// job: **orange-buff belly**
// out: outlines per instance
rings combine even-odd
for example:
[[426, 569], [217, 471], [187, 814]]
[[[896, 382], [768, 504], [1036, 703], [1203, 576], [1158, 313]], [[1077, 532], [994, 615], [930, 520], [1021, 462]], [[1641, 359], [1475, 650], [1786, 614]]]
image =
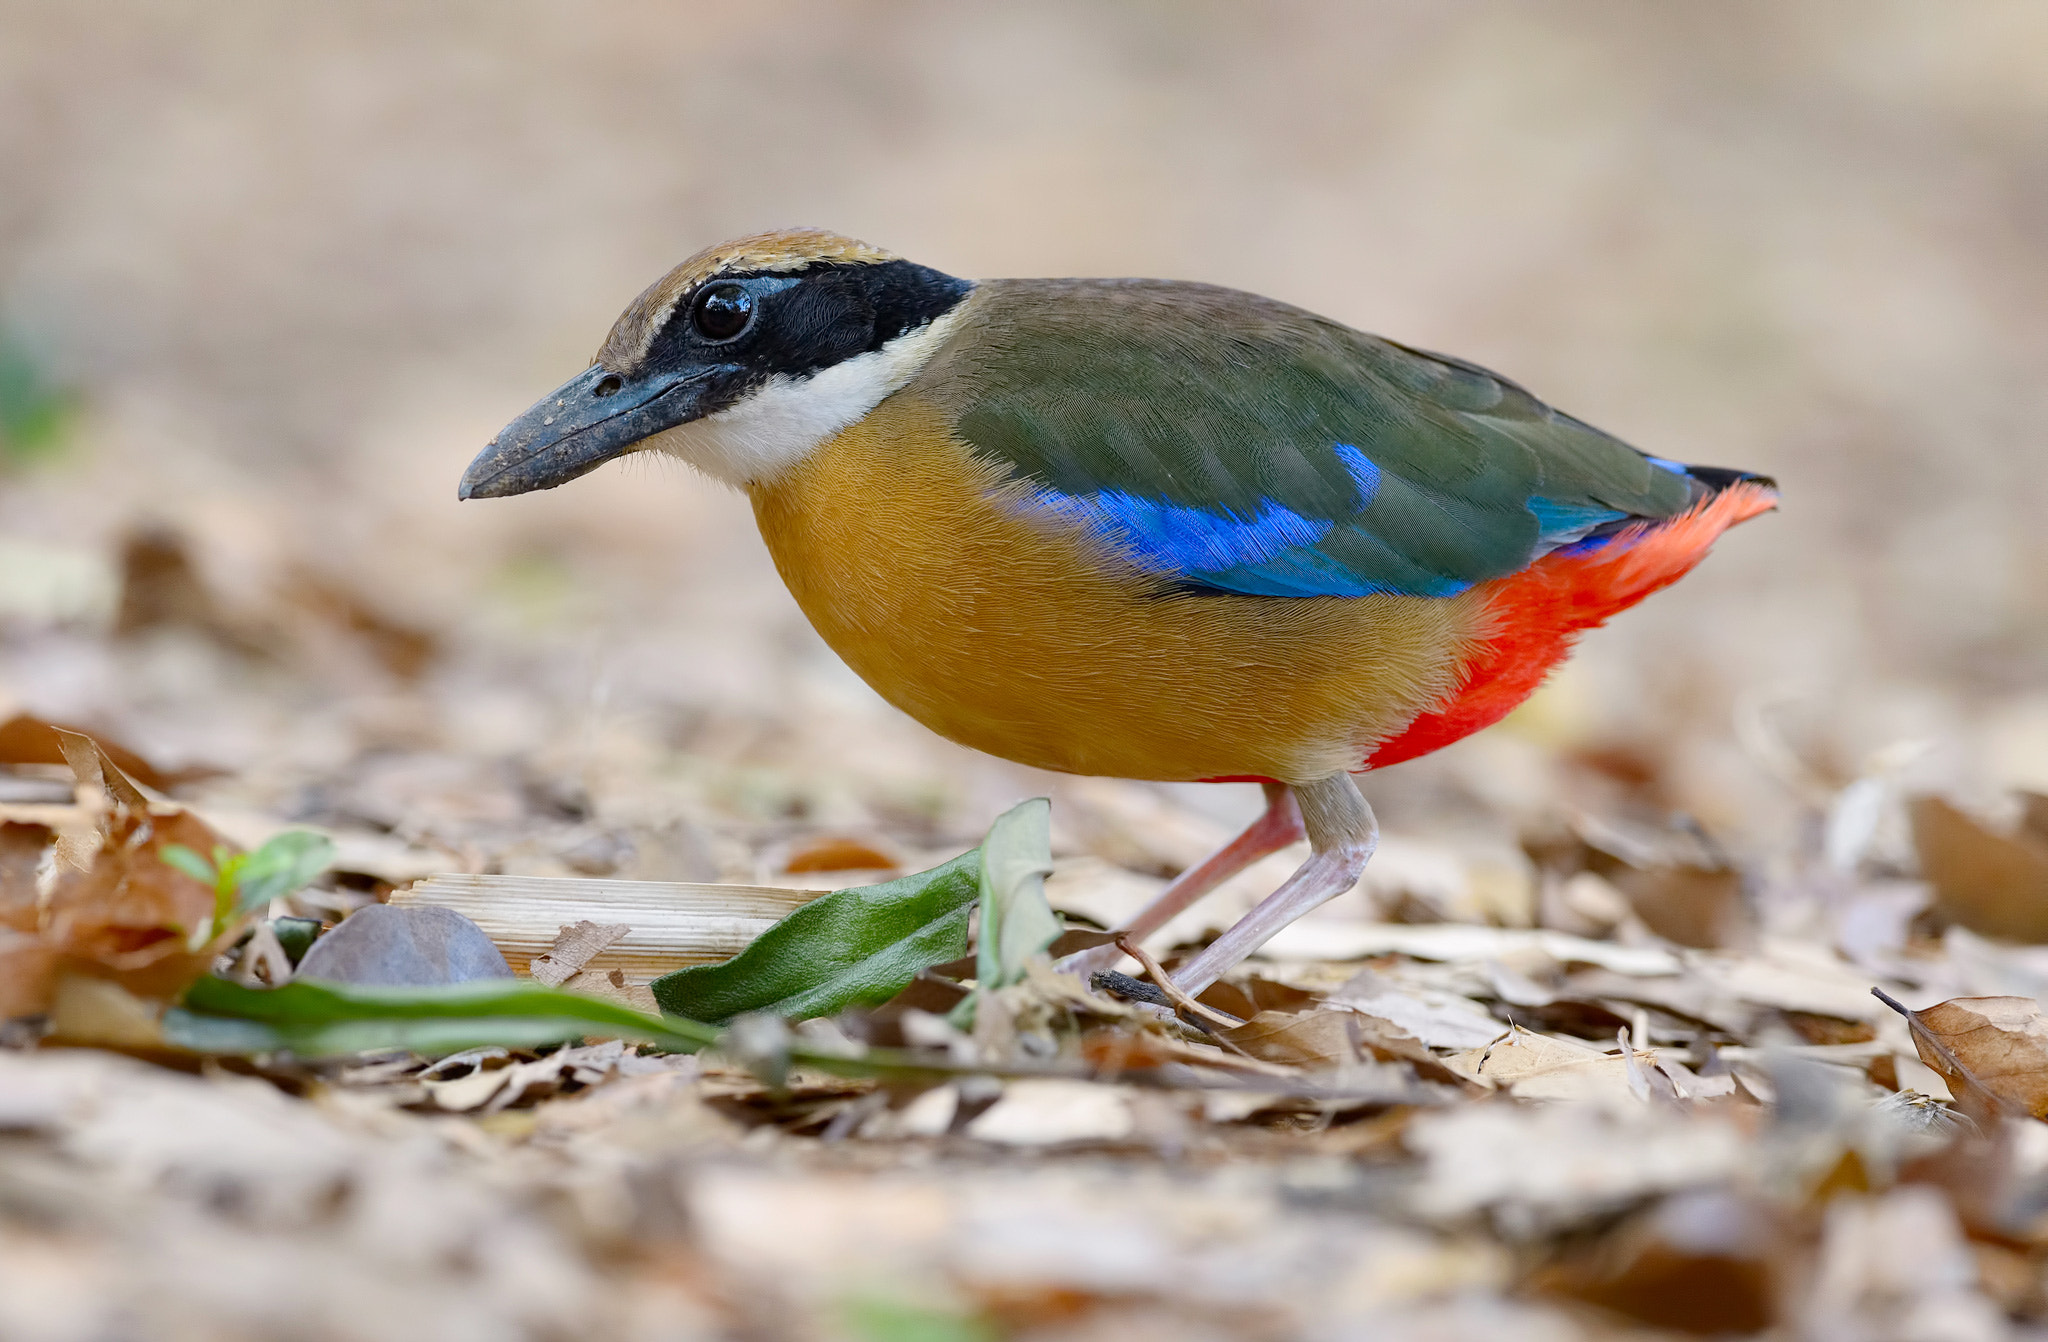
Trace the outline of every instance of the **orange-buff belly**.
[[1556, 552], [1521, 572], [1446, 599], [1396, 596], [1288, 598], [1177, 594], [1064, 530], [1042, 528], [1005, 503], [1002, 477], [952, 436], [939, 409], [904, 391], [780, 478], [750, 491], [763, 537], [788, 587], [823, 638], [883, 697], [941, 735], [991, 754], [1056, 771], [1166, 780], [1272, 779], [1293, 783], [1395, 762], [1438, 748], [1496, 721], [1534, 690], [1580, 632], [1683, 575], [1726, 527], [1771, 507], [1775, 495], [1760, 486], [1736, 485], [1685, 516], [1620, 535], [1590, 552]]

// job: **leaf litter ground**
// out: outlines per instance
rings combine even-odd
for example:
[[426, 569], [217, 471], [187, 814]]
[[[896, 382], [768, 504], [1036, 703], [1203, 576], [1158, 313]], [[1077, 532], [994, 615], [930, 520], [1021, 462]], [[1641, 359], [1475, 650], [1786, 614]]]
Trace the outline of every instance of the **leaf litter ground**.
[[[8, 1048], [0, 1053], [0, 1337], [495, 1338], [1583, 1337], [1774, 1332], [1781, 1337], [1987, 1339], [2024, 1334], [2048, 1316], [2048, 1045], [2044, 804], [2021, 797], [2013, 824], [1865, 778], [1811, 802], [1810, 847], [1760, 852], [1658, 810], [1654, 782], [1569, 750], [1507, 741], [1421, 779], [1367, 880], [1192, 1004], [1161, 990], [1155, 977], [1283, 876], [1292, 854], [1263, 865], [1157, 936], [1103, 993], [1052, 971], [1036, 882], [1066, 921], [1053, 956], [1090, 943], [1230, 828], [1189, 791], [998, 772], [837, 704], [796, 704], [754, 744], [651, 747], [645, 729], [586, 743], [581, 762], [494, 756], [372, 725], [337, 761], [255, 756], [233, 770], [162, 770], [106, 733], [86, 741], [23, 713], [0, 729], [0, 945]], [[304, 928], [337, 964], [355, 911], [461, 910], [520, 979], [422, 989], [289, 983]], [[217, 662], [225, 695], [300, 697], [327, 672], [229, 636], [212, 601], [205, 619], [151, 633]], [[442, 711], [490, 670], [428, 647], [388, 691], [414, 715]], [[1052, 870], [1000, 828], [988, 862], [957, 858], [1014, 795], [1051, 792]], [[864, 722], [866, 774], [808, 777], [804, 740]], [[822, 934], [847, 950], [839, 963], [796, 964], [786, 948]], [[969, 901], [995, 911], [996, 937], [970, 937]], [[1520, 751], [1521, 794], [1501, 793], [1503, 751]]]

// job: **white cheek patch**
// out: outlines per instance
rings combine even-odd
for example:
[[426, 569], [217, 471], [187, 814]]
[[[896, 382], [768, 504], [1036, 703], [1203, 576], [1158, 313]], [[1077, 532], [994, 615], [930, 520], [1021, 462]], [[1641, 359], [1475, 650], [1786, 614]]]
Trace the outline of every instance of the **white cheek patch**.
[[778, 373], [737, 404], [705, 418], [671, 428], [644, 441], [638, 450], [655, 450], [681, 459], [716, 478], [741, 489], [771, 479], [798, 463], [831, 436], [866, 416], [885, 398], [906, 384], [950, 334], [959, 312], [957, 308], [922, 327], [904, 334], [877, 350], [864, 353], [800, 379]]

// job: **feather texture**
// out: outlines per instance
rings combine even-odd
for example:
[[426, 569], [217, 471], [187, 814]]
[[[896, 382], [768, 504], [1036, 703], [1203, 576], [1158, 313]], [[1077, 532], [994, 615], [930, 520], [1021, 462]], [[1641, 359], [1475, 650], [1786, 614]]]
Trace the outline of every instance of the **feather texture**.
[[1298, 600], [1179, 590], [1131, 566], [1106, 563], [1095, 540], [1068, 527], [1045, 525], [1019, 506], [1021, 487], [951, 434], [948, 415], [912, 386], [784, 474], [749, 490], [763, 537], [791, 593], [828, 644], [883, 697], [940, 735], [1005, 758], [1067, 772], [1185, 781], [1236, 774], [1303, 782], [1356, 767], [1370, 749], [1455, 690], [1466, 649], [1487, 625], [1475, 594], [1432, 601], [1386, 595]]
[[1623, 519], [1677, 516], [1696, 496], [1686, 479], [1608, 435], [1553, 410], [1511, 382], [1466, 363], [1405, 348], [1253, 294], [1161, 281], [989, 281], [962, 306], [962, 331], [918, 381], [953, 416], [955, 433], [1022, 485], [1019, 506], [1086, 531], [1138, 569], [1195, 588], [1265, 596], [1453, 595], [1523, 568], [1540, 555]]

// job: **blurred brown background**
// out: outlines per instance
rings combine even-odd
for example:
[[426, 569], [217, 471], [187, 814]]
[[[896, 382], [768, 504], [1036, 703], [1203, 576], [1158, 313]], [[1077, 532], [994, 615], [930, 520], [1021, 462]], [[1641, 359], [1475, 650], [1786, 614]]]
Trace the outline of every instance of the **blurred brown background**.
[[[961, 275], [1152, 274], [1236, 284], [1491, 366], [1651, 452], [1778, 475], [1784, 510], [1730, 535], [1699, 573], [1588, 640], [1578, 663], [1511, 726], [1366, 786], [1406, 826], [1503, 794], [1561, 752], [1602, 758], [1732, 842], [1783, 851], [1817, 797], [1904, 740], [1882, 763], [1969, 792], [2048, 778], [2048, 10], [2032, 2], [1646, 5], [1630, 0], [1232, 4], [62, 4], [0, 3], [0, 706], [103, 727], [167, 766], [216, 765], [215, 803], [428, 842], [480, 865], [674, 875], [744, 868], [717, 815], [764, 842], [797, 829], [878, 824], [935, 847], [978, 833], [999, 804], [1047, 782], [952, 750], [879, 704], [812, 636], [767, 564], [743, 500], [681, 469], [628, 462], [556, 493], [458, 506], [455, 479], [495, 428], [587, 361], [621, 306], [669, 265], [711, 240], [778, 224], [826, 225]], [[1251, 790], [1173, 791], [1173, 805], [1218, 815], [1249, 805]], [[567, 827], [535, 840], [534, 813]]]

